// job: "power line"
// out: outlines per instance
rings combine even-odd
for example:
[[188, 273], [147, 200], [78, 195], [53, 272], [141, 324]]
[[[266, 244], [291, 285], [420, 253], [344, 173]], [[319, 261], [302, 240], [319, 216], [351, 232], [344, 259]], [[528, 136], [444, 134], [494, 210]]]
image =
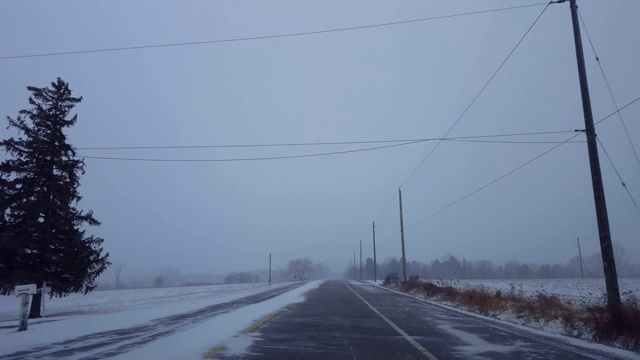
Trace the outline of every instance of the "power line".
[[[476, 95], [462, 113], [451, 126], [440, 140], [436, 144], [427, 155], [401, 184], [400, 188], [406, 184], [417, 172], [421, 167], [431, 156], [453, 129], [465, 115], [500, 71], [529, 33], [553, 1], [552, 2], [546, 3], [546, 5], [542, 11], [533, 22], [496, 70]], [[376, 219], [381, 216], [394, 198], [397, 192], [395, 192], [392, 198], [387, 203], [383, 209], [376, 218]]]
[[[566, 139], [564, 142], [557, 145], [542, 153], [503, 175], [486, 184], [470, 193], [431, 214], [409, 225], [407, 229], [412, 227], [440, 213], [479, 192], [528, 165], [533, 162], [542, 157], [578, 136], [581, 132]], [[594, 124], [598, 124], [611, 117], [622, 110], [640, 100], [640, 97], [639, 97], [612, 113], [603, 118]]]
[[106, 52], [125, 51], [168, 47], [189, 46], [222, 43], [262, 40], [323, 34], [349, 31], [391, 26], [445, 19], [465, 16], [482, 14], [540, 6], [548, 3], [536, 3], [525, 5], [499, 8], [470, 12], [415, 19], [366, 25], [313, 31], [248, 37], [186, 42], [145, 45], [82, 50], [21, 55], [1, 56], [0, 60], [58, 56]]
[[264, 147], [292, 147], [315, 146], [352, 145], [378, 144], [391, 143], [416, 142], [422, 142], [443, 140], [450, 141], [460, 141], [468, 139], [475, 139], [505, 137], [511, 137], [558, 134], [573, 132], [572, 130], [565, 130], [563, 131], [529, 132], [525, 133], [490, 134], [484, 135], [461, 136], [446, 138], [428, 138], [406, 139], [373, 140], [351, 141], [319, 142], [278, 143], [264, 144], [232, 144], [222, 145], [218, 144], [200, 145], [175, 145], [153, 146], [115, 146], [93, 147], [78, 147], [77, 150], [141, 150], [164, 149], [189, 149], [212, 148], [241, 148]]
[[[295, 155], [264, 157], [234, 158], [202, 159], [177, 159], [155, 158], [142, 158], [120, 157], [98, 156], [78, 154], [77, 157], [89, 159], [104, 160], [130, 161], [147, 162], [231, 162], [254, 161], [279, 160], [325, 156], [346, 154], [360, 152], [370, 151], [409, 145], [430, 141], [431, 140], [418, 140], [402, 143], [383, 146], [365, 148], [348, 150], [331, 152]], [[531, 144], [558, 143], [556, 142], [540, 142], [524, 141], [520, 142], [512, 141], [474, 141], [480, 143], [494, 143], [503, 144], [507, 143], [516, 144]], [[396, 192], [378, 216], [379, 217], [390, 204], [396, 194]], [[467, 141], [471, 142], [472, 140], [459, 139], [454, 141], [462, 142]]]
[[78, 154], [78, 157], [90, 159], [111, 160], [127, 161], [150, 162], [230, 162], [253, 161], [276, 160], [301, 158], [316, 157], [334, 155], [361, 152], [396, 147], [415, 144], [424, 141], [415, 141], [403, 143], [358, 149], [331, 152], [284, 156], [265, 157], [245, 158], [232, 158], [210, 159], [176, 159], [154, 158], [140, 158], [118, 157], [90, 156]]
[[626, 108], [640, 100], [640, 97], [637, 97], [637, 98], [628, 103], [622, 107], [618, 109], [614, 112], [610, 114], [602, 119], [596, 122], [594, 125], [597, 125], [610, 118], [615, 115], [619, 113]]
[[242, 148], [265, 147], [291, 147], [314, 146], [352, 145], [374, 144], [389, 143], [413, 142], [418, 141], [430, 141], [433, 139], [398, 139], [396, 140], [376, 140], [354, 141], [326, 142], [289, 143], [256, 144], [240, 144], [218, 145], [176, 145], [154, 146], [124, 146], [102, 147], [79, 147], [78, 150], [135, 150], [158, 149], [189, 149], [212, 148]]
[[431, 214], [407, 226], [407, 230], [408, 229], [438, 214], [474, 195], [479, 192], [503, 179], [514, 173], [547, 154], [580, 135], [579, 133], [573, 136], [540, 154], [508, 172], [486, 184], [462, 197], [446, 206]]
[[[597, 54], [594, 46], [583, 18], [581, 12], [578, 10], [579, 17], [588, 39], [590, 45], [599, 68], [602, 75], [611, 98], [615, 107], [618, 111], [618, 106], [609, 83], [599, 58]], [[631, 138], [621, 113], [619, 111], [618, 115], [623, 127], [630, 145], [632, 149], [639, 167], [640, 165], [640, 159]]]
[[384, 207], [380, 212], [374, 219], [373, 222], [377, 221], [379, 217], [383, 214], [388, 207], [395, 198], [398, 193], [398, 191], [395, 191], [392, 196], [388, 201]]
[[[578, 133], [570, 137], [564, 141], [549, 149], [499, 177], [464, 196], [433, 213], [409, 225], [406, 229], [410, 228], [436, 215], [461, 202], [496, 183], [501, 180], [509, 176], [563, 145], [570, 142], [576, 137], [579, 136], [581, 132]], [[595, 124], [601, 123], [638, 101], [640, 97], [628, 103], [619, 109], [596, 122]], [[399, 234], [395, 234], [390, 237], [378, 243], [381, 245], [390, 241], [397, 237]], [[386, 205], [385, 210], [395, 197], [397, 191]], [[559, 132], [544, 132], [547, 133], [564, 133], [567, 131], [561, 131]], [[608, 158], [609, 157], [601, 143], [600, 144]], [[636, 204], [630, 193], [629, 195], [636, 206]], [[625, 189], [629, 192], [625, 185]], [[383, 213], [381, 212], [378, 217]], [[613, 164], [609, 158], [610, 162]]]
[[[470, 142], [485, 143], [496, 143], [503, 144], [507, 143], [512, 144], [546, 144], [557, 143], [561, 144], [568, 143], [583, 143], [586, 141], [565, 141], [561, 142], [541, 141], [513, 141], [479, 140], [475, 140], [460, 138], [451, 138], [447, 139], [441, 139], [447, 141]], [[375, 223], [379, 218], [385, 211], [396, 197], [399, 191], [395, 191], [392, 196], [387, 202], [383, 208], [374, 219]]]
[[[462, 113], [446, 132], [443, 138], [446, 138], [448, 135], [464, 116], [473, 105], [496, 76], [510, 58], [532, 29], [548, 8], [553, 2], [548, 2], [542, 11], [526, 31], [497, 69], [480, 90]], [[430, 157], [443, 141], [439, 141], [400, 186], [401, 187], [405, 185], [416, 173], [421, 167]]]
[[[494, 140], [481, 140], [459, 139], [444, 139], [444, 141], [455, 142], [461, 142], [480, 143], [503, 144], [554, 144], [565, 143], [564, 141], [516, 141]], [[570, 141], [566, 143], [583, 143], [587, 141]]]
[[595, 137], [610, 163], [619, 179], [623, 188], [624, 188], [629, 197], [637, 210], [640, 214], [640, 209], [637, 204], [635, 200], [630, 192], [616, 167], [604, 146], [600, 140], [599, 137]]

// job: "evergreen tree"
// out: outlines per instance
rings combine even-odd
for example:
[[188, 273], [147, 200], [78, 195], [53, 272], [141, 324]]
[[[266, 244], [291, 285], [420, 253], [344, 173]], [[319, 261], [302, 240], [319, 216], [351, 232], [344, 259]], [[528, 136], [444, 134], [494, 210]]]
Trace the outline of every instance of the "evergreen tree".
[[[82, 97], [74, 97], [67, 83], [58, 78], [49, 88], [27, 87], [31, 94], [28, 101], [31, 108], [22, 110], [16, 118], [7, 117], [10, 128], [18, 130], [18, 137], [2, 140], [0, 144], [7, 154], [7, 158], [0, 164], [0, 249], [0, 294], [8, 295], [17, 284], [35, 283], [40, 289], [45, 285], [50, 288], [49, 296], [61, 296], [89, 289], [95, 280], [108, 266], [108, 253], [103, 254], [102, 239], [86, 234], [86, 226], [97, 226], [101, 224], [93, 216], [92, 211], [84, 212], [76, 207], [81, 198], [78, 191], [80, 177], [84, 172], [84, 161], [77, 158], [75, 148], [68, 143], [64, 130], [74, 125], [78, 115], [68, 116], [73, 107], [82, 101]], [[41, 293], [32, 298], [30, 317], [40, 317]]]

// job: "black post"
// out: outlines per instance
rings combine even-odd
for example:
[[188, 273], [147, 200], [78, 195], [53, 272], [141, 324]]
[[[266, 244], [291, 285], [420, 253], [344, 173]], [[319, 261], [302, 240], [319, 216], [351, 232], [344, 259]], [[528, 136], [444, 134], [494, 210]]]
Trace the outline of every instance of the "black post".
[[609, 311], [614, 319], [618, 319], [621, 314], [621, 301], [610, 230], [606, 203], [599, 160], [595, 129], [592, 112], [583, 51], [576, 0], [569, 0], [571, 12], [578, 69], [585, 122], [585, 126], [593, 189], [599, 233], [599, 237], [604, 270]]
[[270, 286], [271, 282], [271, 263], [272, 255], [270, 252], [269, 257], [269, 275], [268, 286]]
[[360, 240], [360, 280], [362, 280], [363, 271], [362, 262], [362, 240]]
[[405, 249], [404, 234], [403, 217], [403, 213], [402, 198], [401, 189], [399, 189], [399, 196], [400, 218], [401, 237], [402, 251], [402, 255], [403, 277], [403, 281], [407, 282], [406, 273], [406, 264]]
[[577, 240], [579, 255], [580, 267], [581, 273], [581, 277], [584, 278], [583, 266], [581, 252], [579, 237], [578, 236]]
[[353, 278], [355, 281], [356, 277], [356, 271], [357, 267], [356, 262], [356, 252], [354, 249], [353, 258], [353, 262], [354, 266], [353, 271]]
[[349, 267], [349, 278], [352, 279], [353, 279], [354, 270], [354, 266], [352, 262], [353, 260], [350, 256], [349, 262], [350, 266]]
[[374, 282], [377, 281], [377, 269], [376, 254], [376, 250], [375, 231], [375, 222], [373, 222], [373, 253], [374, 271]]

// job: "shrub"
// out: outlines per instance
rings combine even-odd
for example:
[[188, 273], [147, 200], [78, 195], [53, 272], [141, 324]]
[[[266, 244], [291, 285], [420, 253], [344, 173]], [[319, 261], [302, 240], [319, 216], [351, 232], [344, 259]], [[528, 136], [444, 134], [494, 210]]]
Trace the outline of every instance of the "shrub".
[[630, 295], [623, 300], [620, 318], [616, 321], [611, 315], [607, 308], [604, 304], [586, 307], [587, 316], [586, 321], [594, 331], [594, 340], [601, 342], [619, 342], [624, 348], [637, 351], [640, 350], [640, 307], [636, 296]]
[[502, 299], [495, 296], [496, 295], [485, 288], [480, 288], [478, 289], [469, 289], [460, 292], [458, 300], [459, 303], [475, 312], [485, 315], [490, 315], [496, 312], [504, 309], [504, 303]]
[[385, 286], [392, 284], [398, 283], [399, 279], [399, 277], [397, 273], [393, 272], [386, 275], [382, 285]]

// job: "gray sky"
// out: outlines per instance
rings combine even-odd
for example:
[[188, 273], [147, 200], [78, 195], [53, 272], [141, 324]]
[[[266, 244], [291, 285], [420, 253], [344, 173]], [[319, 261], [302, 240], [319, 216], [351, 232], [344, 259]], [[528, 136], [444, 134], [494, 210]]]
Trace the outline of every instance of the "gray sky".
[[[453, 124], [545, 6], [508, 11], [337, 33], [253, 41], [0, 61], [0, 107], [2, 115], [14, 116], [27, 105], [26, 85], [45, 86], [60, 75], [84, 101], [76, 109], [80, 120], [69, 136], [76, 147], [235, 144], [374, 140], [441, 137]], [[91, 231], [103, 237], [112, 262], [125, 264], [132, 272], [152, 273], [166, 267], [196, 272], [215, 273], [268, 266], [268, 253], [274, 253], [274, 266], [284, 266], [290, 258], [307, 256], [341, 271], [362, 238], [365, 257], [371, 256], [371, 223], [395, 192], [436, 143], [428, 143], [336, 156], [271, 161], [212, 163], [155, 163], [86, 159], [87, 173], [82, 179], [83, 209], [92, 209], [104, 225]], [[258, 36], [366, 25], [533, 3], [529, 1], [254, 1], [153, 1], [149, 0], [81, 1], [0, 1], [0, 56]], [[576, 254], [575, 237], [580, 236], [584, 254], [599, 250], [585, 142], [565, 145], [470, 198], [406, 230], [407, 259], [431, 260], [449, 253], [468, 258], [536, 262], [564, 262]], [[584, 129], [568, 2], [551, 6], [484, 93], [449, 135], [459, 136]], [[405, 225], [411, 225], [550, 148], [555, 144], [500, 144], [444, 142], [403, 187]], [[581, 10], [619, 106], [640, 96], [639, 1], [581, 1]], [[639, 257], [640, 217], [601, 150], [601, 158], [613, 238]], [[84, 155], [181, 159], [278, 156], [352, 149], [366, 146], [335, 147], [171, 150], [78, 151]], [[640, 201], [640, 169], [617, 116], [599, 125], [597, 131], [633, 195]], [[378, 259], [400, 255], [397, 197], [377, 219]], [[594, 115], [597, 121], [615, 110], [584, 34]], [[640, 150], [640, 102], [622, 112], [634, 145]], [[572, 133], [508, 140], [564, 141]]]

